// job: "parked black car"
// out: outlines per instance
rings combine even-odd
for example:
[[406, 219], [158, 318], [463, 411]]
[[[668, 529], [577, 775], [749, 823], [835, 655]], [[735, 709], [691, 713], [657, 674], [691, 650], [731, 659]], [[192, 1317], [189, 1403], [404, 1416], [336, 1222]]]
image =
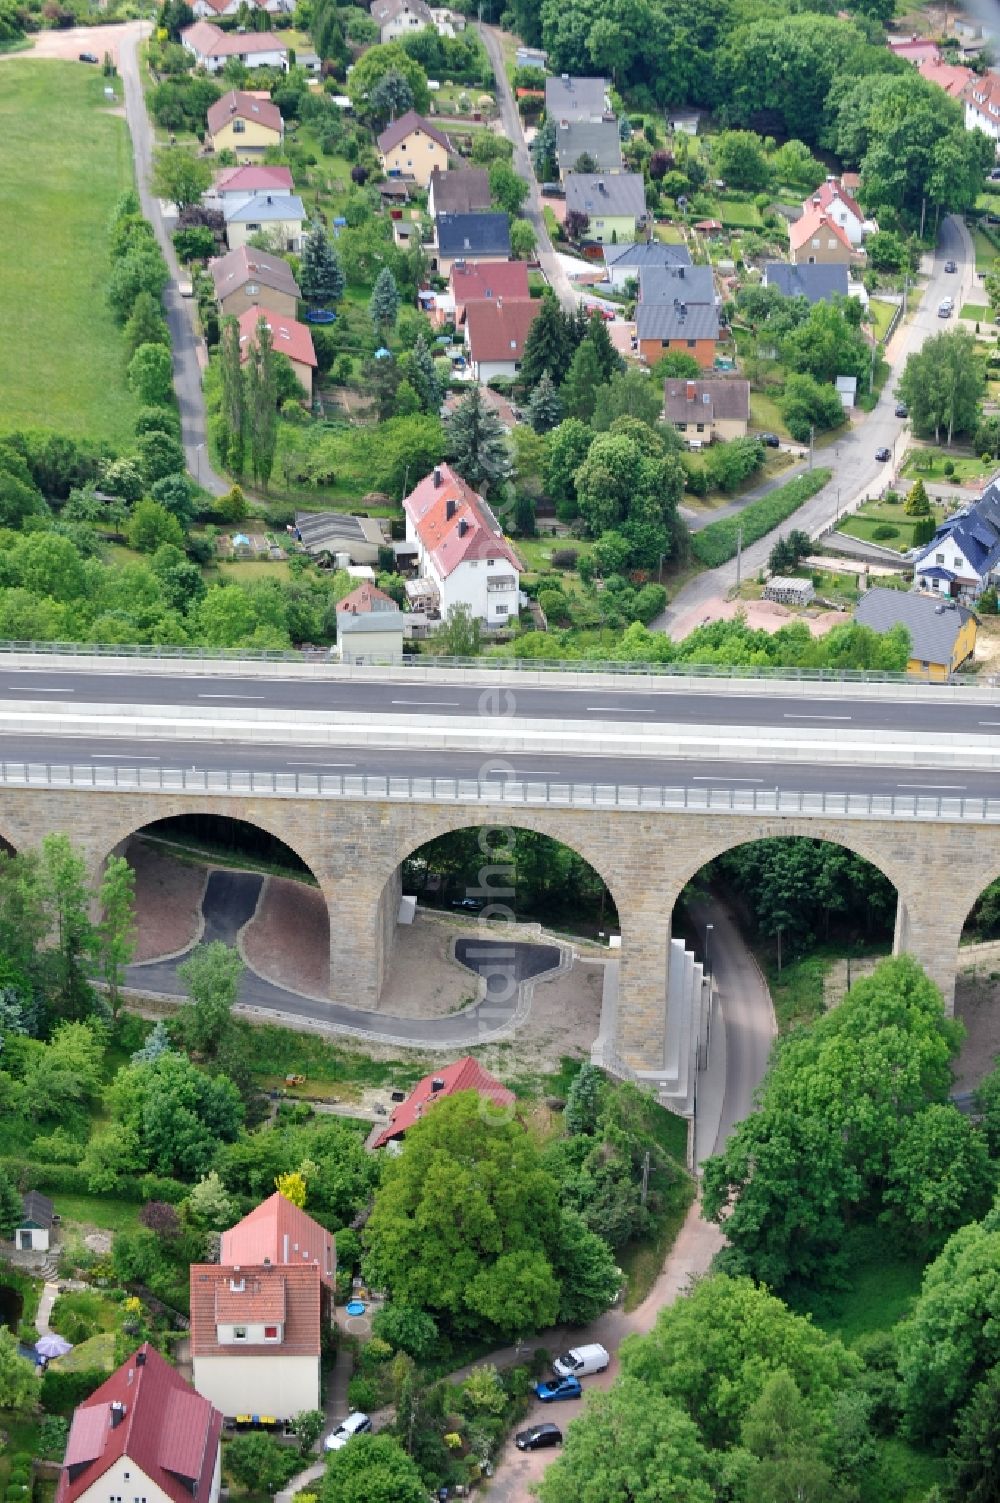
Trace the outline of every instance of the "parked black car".
[[883, 446], [876, 450], [875, 457], [878, 462], [887, 462], [891, 460], [891, 449]]
[[522, 1451], [542, 1449], [561, 1445], [563, 1438], [561, 1430], [554, 1423], [541, 1423], [517, 1433], [515, 1437], [515, 1445]]
[[949, 260], [945, 262], [944, 271], [947, 273], [957, 273], [957, 263], [953, 260]]
[[83, 52], [79, 54], [79, 61], [90, 64], [98, 64], [100, 60], [96, 54], [89, 52]]
[[908, 417], [908, 409], [907, 404], [903, 402], [896, 403], [895, 412], [895, 417], [904, 419]]
[[760, 442], [767, 447], [776, 448], [780, 447], [780, 440], [777, 434], [771, 433], [761, 433], [757, 435]]

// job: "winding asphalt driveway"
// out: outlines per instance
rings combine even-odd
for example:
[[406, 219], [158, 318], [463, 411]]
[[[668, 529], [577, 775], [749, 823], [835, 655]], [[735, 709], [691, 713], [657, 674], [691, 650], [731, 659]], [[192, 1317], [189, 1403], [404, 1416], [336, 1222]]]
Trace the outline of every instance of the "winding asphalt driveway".
[[171, 338], [175, 388], [181, 421], [182, 440], [188, 470], [205, 489], [218, 496], [230, 488], [211, 468], [207, 445], [206, 416], [197, 341], [188, 310], [180, 294], [181, 270], [163, 219], [160, 203], [151, 190], [154, 137], [143, 94], [137, 51], [140, 41], [149, 32], [148, 23], [134, 23], [123, 36], [119, 48], [119, 69], [124, 86], [126, 116], [132, 140], [137, 188], [143, 214], [151, 221], [171, 275], [163, 299]]
[[[306, 996], [273, 983], [247, 967], [240, 981], [239, 1004], [256, 1012], [320, 1023], [330, 1028], [394, 1044], [431, 1049], [465, 1049], [483, 1043], [508, 1029], [514, 1022], [523, 999], [523, 984], [558, 968], [561, 958], [559, 947], [474, 937], [458, 940], [455, 959], [486, 981], [486, 995], [480, 1002], [457, 1013], [435, 1019], [401, 1017], [354, 1008], [328, 1000]], [[236, 947], [240, 933], [256, 912], [265, 878], [258, 874], [218, 869], [211, 872], [202, 901], [204, 927], [198, 943], [220, 942]], [[188, 994], [177, 972], [190, 950], [180, 955], [127, 966], [125, 986], [138, 992], [177, 998]]]

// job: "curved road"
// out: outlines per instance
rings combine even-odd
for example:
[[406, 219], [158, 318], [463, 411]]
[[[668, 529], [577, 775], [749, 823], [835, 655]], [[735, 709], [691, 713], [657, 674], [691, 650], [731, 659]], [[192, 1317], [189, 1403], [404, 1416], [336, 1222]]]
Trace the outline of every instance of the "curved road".
[[[558, 967], [561, 958], [558, 946], [481, 938], [478, 932], [458, 941], [455, 959], [486, 980], [486, 996], [478, 1003], [442, 1018], [422, 1019], [365, 1011], [328, 1000], [310, 997], [275, 984], [248, 967], [241, 977], [238, 1000], [240, 1005], [266, 1013], [322, 1023], [332, 1029], [407, 1047], [465, 1050], [484, 1043], [508, 1029], [515, 1020], [522, 997], [522, 984]], [[239, 935], [256, 911], [265, 879], [260, 874], [218, 869], [211, 871], [202, 900], [203, 929], [196, 943], [221, 942], [231, 947], [238, 945]], [[177, 972], [193, 946], [178, 955], [127, 966], [124, 981], [128, 988], [160, 996], [183, 997], [188, 993]], [[480, 1021], [484, 1008], [488, 1021]]]
[[[947, 292], [960, 310], [975, 284], [975, 257], [971, 236], [960, 218], [948, 215], [942, 222], [934, 256], [926, 260], [929, 270], [918, 308], [894, 335], [887, 350], [890, 372], [875, 410], [860, 419], [844, 437], [816, 451], [815, 465], [832, 465], [833, 479], [779, 528], [743, 550], [742, 579], [751, 578], [766, 562], [778, 532], [795, 527], [816, 537], [828, 528], [836, 516], [852, 508], [866, 496], [882, 490], [894, 479], [893, 464], [880, 464], [874, 459], [877, 448], [896, 446], [896, 460], [901, 460], [900, 440], [906, 421], [896, 417], [894, 388], [909, 354], [919, 349], [929, 337], [955, 326], [937, 317], [937, 305]], [[729, 591], [736, 583], [736, 560], [701, 574], [678, 592], [665, 612], [652, 624], [654, 629], [667, 631], [680, 616]], [[955, 260], [959, 269], [954, 275], [943, 271], [946, 260]]]

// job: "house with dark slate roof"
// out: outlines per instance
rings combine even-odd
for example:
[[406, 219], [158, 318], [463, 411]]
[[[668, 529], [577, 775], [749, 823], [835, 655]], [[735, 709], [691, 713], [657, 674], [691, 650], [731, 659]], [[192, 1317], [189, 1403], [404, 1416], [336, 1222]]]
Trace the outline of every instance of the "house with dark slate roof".
[[794, 265], [787, 262], [772, 262], [766, 264], [763, 271], [763, 286], [774, 287], [786, 297], [804, 297], [812, 304], [833, 300], [835, 296], [846, 297], [849, 292], [849, 277], [847, 265], [838, 264], [805, 263]]
[[870, 590], [861, 598], [854, 612], [854, 621], [881, 634], [900, 626], [906, 627], [910, 638], [910, 654], [906, 672], [912, 676], [935, 682], [947, 681], [956, 670], [973, 655], [976, 641], [977, 619], [974, 612], [952, 601], [943, 601], [928, 594], [877, 587]]
[[577, 77], [564, 74], [547, 77], [545, 81], [545, 108], [548, 118], [556, 123], [563, 121], [600, 121], [610, 113], [610, 105], [607, 80], [600, 77]]
[[436, 222], [436, 268], [442, 276], [448, 276], [456, 263], [507, 261], [511, 254], [509, 219], [506, 213], [483, 213], [453, 214], [439, 213]]
[[556, 124], [556, 157], [561, 181], [565, 181], [566, 175], [577, 170], [581, 159], [589, 158], [594, 172], [606, 174], [620, 174], [623, 165], [618, 121], [612, 118], [604, 120], [559, 120]]
[[915, 581], [917, 586], [943, 597], [959, 600], [974, 600], [992, 583], [1000, 582], [1000, 476], [991, 482], [978, 501], [944, 520], [915, 564]]
[[636, 310], [636, 335], [640, 357], [652, 367], [667, 351], [681, 351], [692, 355], [704, 370], [713, 366], [720, 327], [713, 273], [708, 266], [646, 267], [639, 272], [640, 292]]
[[648, 268], [661, 268], [692, 265], [690, 253], [686, 246], [669, 244], [654, 240], [649, 242], [637, 242], [615, 245], [604, 245], [604, 256], [607, 282], [617, 290], [624, 290], [628, 280], [638, 280], [642, 271]]

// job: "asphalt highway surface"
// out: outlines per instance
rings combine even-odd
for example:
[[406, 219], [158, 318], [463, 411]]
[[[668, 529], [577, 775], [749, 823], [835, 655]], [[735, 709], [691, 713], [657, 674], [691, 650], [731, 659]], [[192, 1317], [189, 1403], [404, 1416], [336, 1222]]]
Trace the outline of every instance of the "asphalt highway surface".
[[26, 735], [0, 736], [0, 764], [113, 767], [168, 770], [263, 771], [309, 775], [358, 775], [431, 777], [491, 780], [499, 776], [521, 781], [588, 784], [592, 783], [717, 789], [911, 795], [973, 798], [1000, 797], [1000, 774], [987, 770], [941, 769], [659, 758], [574, 754], [519, 753], [494, 758], [470, 751], [325, 747], [254, 744], [226, 745], [202, 742]]
[[933, 686], [915, 686], [912, 699], [852, 699], [850, 683], [834, 698], [818, 697], [804, 682], [798, 695], [735, 692], [722, 680], [717, 691], [693, 691], [676, 679], [651, 688], [605, 689], [596, 684], [578, 687], [502, 685], [486, 678], [479, 684], [414, 682], [406, 677], [376, 681], [254, 678], [156, 672], [151, 665], [135, 672], [4, 668], [0, 660], [0, 705], [5, 701], [63, 699], [77, 705], [119, 705], [214, 708], [223, 711], [242, 708], [414, 716], [491, 718], [500, 726], [506, 718], [588, 722], [621, 719], [623, 724], [662, 723], [713, 725], [796, 726], [803, 728], [994, 734], [1000, 725], [1000, 692], [995, 705], [936, 697]]

